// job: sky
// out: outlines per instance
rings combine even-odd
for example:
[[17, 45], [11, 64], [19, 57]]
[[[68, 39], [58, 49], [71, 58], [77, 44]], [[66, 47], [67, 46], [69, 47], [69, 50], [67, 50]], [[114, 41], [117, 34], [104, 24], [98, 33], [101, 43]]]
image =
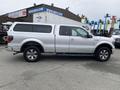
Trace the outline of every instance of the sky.
[[90, 19], [97, 19], [95, 20], [102, 18], [100, 19], [104, 18], [105, 14], [108, 13], [111, 15], [114, 15], [118, 17], [119, 19], [120, 17], [120, 0], [0, 0], [0, 15], [10, 12], [18, 10], [29, 7], [33, 6], [34, 3], [38, 4], [36, 5], [41, 4], [46, 4], [51, 5], [51, 3], [54, 3], [55, 6], [65, 9], [67, 7], [69, 7], [69, 10], [76, 14], [82, 15], [82, 14], [86, 16]]

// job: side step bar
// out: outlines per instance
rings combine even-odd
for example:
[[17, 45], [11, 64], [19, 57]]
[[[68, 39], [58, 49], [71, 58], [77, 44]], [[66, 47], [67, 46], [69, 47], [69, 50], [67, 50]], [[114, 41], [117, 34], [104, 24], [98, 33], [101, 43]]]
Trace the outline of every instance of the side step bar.
[[52, 56], [50, 55], [63, 56], [94, 56], [94, 54], [88, 53], [44, 53], [41, 55], [49, 55]]

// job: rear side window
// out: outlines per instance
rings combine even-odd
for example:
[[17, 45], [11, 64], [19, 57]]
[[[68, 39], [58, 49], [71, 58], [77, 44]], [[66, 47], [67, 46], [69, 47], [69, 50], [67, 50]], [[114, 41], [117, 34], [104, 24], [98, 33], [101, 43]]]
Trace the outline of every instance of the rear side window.
[[65, 26], [61, 26], [60, 29], [59, 34], [63, 36], [70, 36], [70, 27]]
[[32, 25], [26, 24], [18, 24], [14, 27], [14, 31], [27, 32], [32, 32]]
[[48, 33], [51, 33], [52, 29], [52, 27], [48, 25], [33, 25], [33, 32]]

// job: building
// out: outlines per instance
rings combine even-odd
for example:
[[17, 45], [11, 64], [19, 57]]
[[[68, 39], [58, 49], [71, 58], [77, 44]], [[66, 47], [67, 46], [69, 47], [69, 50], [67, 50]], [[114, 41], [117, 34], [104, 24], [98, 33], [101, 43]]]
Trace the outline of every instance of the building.
[[42, 4], [39, 5], [35, 5], [31, 7], [27, 8], [12, 12], [8, 13], [4, 15], [0, 16], [0, 24], [4, 23], [10, 21], [8, 22], [13, 22], [17, 21], [22, 22], [39, 22], [46, 23], [61, 24], [79, 24], [77, 25], [83, 24], [79, 22], [81, 22], [81, 17], [80, 19], [79, 15], [75, 15], [75, 14], [69, 11], [69, 8], [63, 9], [53, 6], [55, 5], [53, 3], [50, 7], [50, 5]]

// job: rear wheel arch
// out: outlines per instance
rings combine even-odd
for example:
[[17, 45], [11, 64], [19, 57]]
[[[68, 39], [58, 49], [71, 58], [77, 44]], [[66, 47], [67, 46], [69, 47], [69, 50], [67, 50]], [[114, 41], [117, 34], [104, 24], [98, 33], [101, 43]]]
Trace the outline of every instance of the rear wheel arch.
[[30, 46], [34, 46], [38, 48], [40, 51], [40, 52], [44, 52], [44, 50], [43, 46], [39, 43], [35, 41], [29, 41], [25, 43], [24, 43], [21, 48], [20, 51], [23, 52], [24, 52], [24, 50]]

